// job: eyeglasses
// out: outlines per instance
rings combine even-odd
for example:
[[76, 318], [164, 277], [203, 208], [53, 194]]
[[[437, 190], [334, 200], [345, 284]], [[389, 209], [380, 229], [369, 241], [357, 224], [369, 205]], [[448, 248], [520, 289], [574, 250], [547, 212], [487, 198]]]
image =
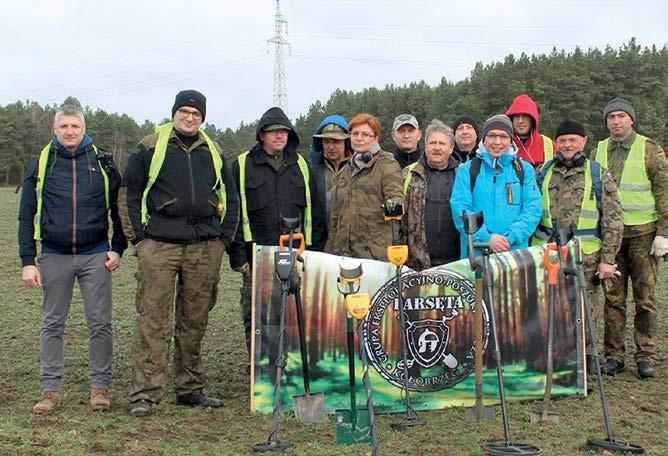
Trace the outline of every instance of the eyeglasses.
[[186, 119], [190, 116], [192, 116], [193, 120], [197, 121], [202, 119], [202, 114], [198, 111], [191, 111], [184, 109], [181, 108], [177, 110], [177, 112], [181, 118]]
[[374, 135], [376, 134], [366, 132], [364, 131], [354, 131], [350, 133], [351, 138], [352, 137], [360, 137], [364, 139], [368, 139], [376, 136]]
[[486, 138], [492, 142], [499, 140], [503, 142], [504, 141], [509, 141], [511, 140], [510, 136], [502, 134], [488, 134], [487, 133]]

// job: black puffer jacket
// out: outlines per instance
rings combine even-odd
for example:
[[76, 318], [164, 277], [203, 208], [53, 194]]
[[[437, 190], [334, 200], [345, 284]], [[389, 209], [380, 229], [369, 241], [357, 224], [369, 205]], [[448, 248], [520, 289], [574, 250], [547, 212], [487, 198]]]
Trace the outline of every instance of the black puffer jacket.
[[[109, 250], [108, 240], [109, 220], [106, 204], [104, 179], [100, 169], [100, 164], [91, 139], [86, 134], [74, 154], [68, 151], [54, 139], [50, 148], [42, 194], [41, 235], [43, 248], [64, 254], [81, 254]], [[19, 213], [19, 252], [23, 266], [35, 264], [36, 248], [34, 233], [33, 218], [37, 210], [37, 203], [35, 189], [37, 181], [37, 157], [28, 166], [23, 185]], [[116, 202], [120, 181], [118, 173], [110, 159], [107, 163], [112, 167], [110, 178], [110, 213], [113, 225], [112, 250], [121, 254], [127, 245], [121, 226]]]
[[226, 188], [226, 214], [222, 222], [217, 214], [218, 197], [214, 189], [216, 177], [213, 161], [205, 139], [201, 136], [189, 147], [184, 146], [173, 129], [168, 142], [165, 158], [159, 174], [148, 195], [147, 204], [149, 220], [145, 227], [141, 221], [141, 202], [143, 193], [148, 181], [148, 173], [158, 137], [157, 133], [145, 137], [136, 147], [129, 156], [119, 196], [119, 208], [125, 234], [134, 245], [146, 237], [159, 241], [180, 244], [191, 244], [219, 237], [229, 248], [239, 221], [239, 208], [236, 187], [224, 159], [221, 176]]
[[[287, 217], [300, 217], [303, 221], [306, 202], [305, 183], [297, 161], [297, 149], [299, 139], [290, 121], [280, 108], [274, 107], [265, 112], [259, 121], [256, 132], [257, 143], [246, 157], [245, 186], [250, 227], [254, 242], [261, 245], [277, 245], [279, 237], [283, 232], [280, 225], [280, 215]], [[269, 162], [260, 139], [260, 133], [265, 126], [274, 124], [283, 125], [290, 128], [287, 144], [283, 151], [284, 163], [277, 172]], [[310, 178], [309, 183], [311, 198], [312, 230], [312, 248], [321, 248], [323, 235], [323, 211], [316, 195], [314, 179]], [[252, 244], [244, 241], [242, 225], [240, 225], [230, 252], [230, 263], [233, 268], [241, 266], [250, 261]], [[235, 160], [231, 166], [237, 190], [240, 189], [240, 174], [239, 161]]]

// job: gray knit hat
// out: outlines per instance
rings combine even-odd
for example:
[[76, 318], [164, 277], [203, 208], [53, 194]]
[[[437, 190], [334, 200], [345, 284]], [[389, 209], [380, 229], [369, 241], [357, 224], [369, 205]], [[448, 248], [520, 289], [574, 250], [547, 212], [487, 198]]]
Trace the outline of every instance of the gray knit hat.
[[635, 124], [636, 116], [635, 111], [633, 107], [630, 102], [620, 97], [616, 97], [607, 103], [604, 109], [604, 121], [606, 121], [608, 115], [612, 112], [619, 111], [623, 111], [627, 113]]
[[491, 117], [486, 120], [484, 124], [482, 132], [482, 136], [483, 140], [490, 131], [496, 129], [502, 130], [508, 133], [508, 134], [512, 139], [514, 132], [512, 122], [509, 117], [503, 114], [499, 114]]

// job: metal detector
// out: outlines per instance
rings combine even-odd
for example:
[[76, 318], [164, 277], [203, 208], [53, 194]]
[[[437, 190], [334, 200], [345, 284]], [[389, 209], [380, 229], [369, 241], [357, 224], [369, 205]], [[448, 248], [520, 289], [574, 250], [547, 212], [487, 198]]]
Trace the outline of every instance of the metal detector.
[[[483, 360], [483, 353], [484, 349], [483, 342], [483, 309], [482, 296], [484, 292], [483, 287], [483, 265], [481, 259], [473, 255], [469, 254], [469, 264], [471, 269], [475, 274], [475, 307], [474, 311], [475, 337], [475, 403], [474, 407], [470, 407], [465, 410], [465, 419], [468, 421], [478, 421], [491, 420], [495, 419], [495, 408], [492, 406], [485, 406], [483, 403], [483, 386], [482, 382]], [[476, 232], [483, 223], [483, 213], [479, 212], [463, 218], [464, 225], [464, 229], [468, 236]], [[469, 237], [469, 244], [472, 242]]]
[[469, 258], [474, 257], [476, 248], [482, 251], [482, 265], [483, 275], [486, 287], [491, 329], [494, 341], [494, 355], [498, 380], [504, 430], [504, 441], [490, 443], [483, 446], [484, 451], [490, 455], [533, 455], [538, 456], [543, 454], [543, 450], [539, 447], [532, 445], [520, 443], [513, 443], [511, 438], [508, 411], [503, 380], [503, 372], [495, 314], [493, 290], [493, 277], [489, 261], [491, 252], [487, 243], [473, 243], [473, 234], [482, 226], [483, 218], [481, 213], [469, 215], [463, 210], [462, 219], [470, 227], [467, 231], [468, 253]]
[[407, 354], [408, 350], [406, 336], [406, 331], [407, 319], [405, 314], [403, 293], [402, 286], [402, 267], [406, 262], [408, 258], [408, 246], [404, 244], [400, 244], [399, 233], [400, 223], [404, 213], [404, 207], [401, 198], [389, 199], [383, 204], [384, 217], [385, 221], [390, 221], [392, 225], [392, 245], [387, 247], [387, 255], [390, 262], [396, 266], [397, 299], [400, 311], [401, 351], [404, 377], [403, 388], [405, 396], [406, 412], [404, 420], [398, 423], [391, 423], [391, 428], [397, 430], [404, 430], [426, 423], [419, 419], [417, 414], [412, 407], [410, 398], [408, 364]]
[[[369, 312], [370, 298], [368, 293], [359, 293], [362, 270], [361, 262], [358, 266], [347, 268], [341, 265], [337, 285], [339, 292], [343, 295], [346, 309], [349, 373], [350, 410], [337, 410], [336, 444], [348, 444], [371, 443], [374, 456], [380, 455], [376, 430], [371, 387], [369, 382], [367, 354], [362, 344], [363, 339], [361, 322]], [[356, 385], [354, 361], [354, 349], [353, 318], [358, 319], [358, 338], [360, 342], [360, 353], [363, 370], [363, 382], [367, 398], [366, 409], [362, 408], [358, 409], [356, 403]]]
[[[574, 257], [575, 267], [565, 264], [565, 258], [559, 257], [565, 275], [576, 275], [580, 299], [584, 306], [587, 322], [589, 328], [590, 350], [593, 355], [602, 410], [607, 437], [606, 439], [589, 438], [586, 443], [591, 447], [598, 448], [612, 452], [623, 453], [644, 454], [644, 448], [638, 445], [615, 440], [612, 433], [612, 427], [607, 404], [607, 400], [601, 376], [600, 360], [596, 342], [597, 341], [596, 332], [593, 321], [582, 261], [579, 240], [574, 234], [574, 228], [570, 227], [559, 230], [556, 224], [554, 228], [557, 233], [557, 242], [558, 246], [565, 246], [572, 238], [574, 245]], [[557, 250], [561, 254], [560, 249]]]

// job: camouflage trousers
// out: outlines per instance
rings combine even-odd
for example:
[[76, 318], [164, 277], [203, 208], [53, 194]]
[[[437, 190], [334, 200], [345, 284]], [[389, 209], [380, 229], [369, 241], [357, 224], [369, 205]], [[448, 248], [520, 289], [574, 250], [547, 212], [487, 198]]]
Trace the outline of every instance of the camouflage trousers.
[[218, 238], [189, 245], [159, 242], [151, 239], [144, 239], [139, 245], [137, 251], [138, 260], [136, 305], [138, 314], [134, 335], [132, 351], [133, 368], [131, 390], [129, 397], [130, 402], [145, 400], [157, 403], [163, 398], [166, 389], [168, 370], [168, 354], [172, 336], [174, 340], [173, 371], [176, 394], [186, 394], [202, 389], [205, 385], [205, 378], [200, 351], [208, 320], [208, 314], [216, 302], [220, 267], [224, 249], [223, 243]]
[[608, 359], [624, 361], [625, 350], [624, 335], [626, 324], [626, 308], [628, 281], [631, 280], [635, 308], [634, 327], [634, 339], [636, 346], [635, 361], [651, 361], [656, 352], [657, 336], [657, 328], [655, 292], [656, 278], [658, 263], [656, 257], [649, 254], [655, 234], [651, 233], [633, 238], [623, 239], [621, 248], [616, 258], [616, 263], [621, 276], [608, 280], [609, 284], [604, 288], [605, 294], [605, 354]]

